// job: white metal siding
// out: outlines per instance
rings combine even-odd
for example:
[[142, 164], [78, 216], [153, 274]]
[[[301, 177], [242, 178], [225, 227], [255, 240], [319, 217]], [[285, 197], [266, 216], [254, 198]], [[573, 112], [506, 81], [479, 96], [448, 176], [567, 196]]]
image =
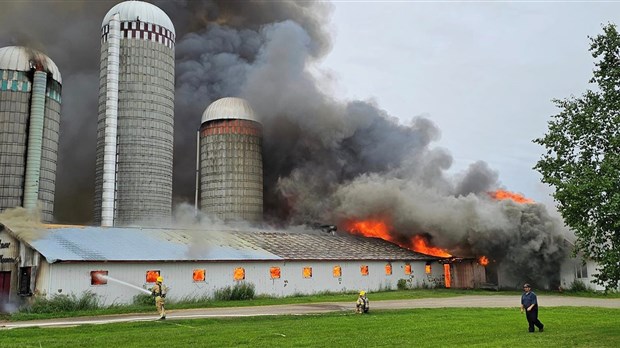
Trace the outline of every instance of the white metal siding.
[[[327, 291], [336, 292], [366, 290], [370, 292], [388, 288], [395, 289], [399, 279], [410, 279], [404, 272], [405, 262], [400, 261], [392, 262], [392, 275], [385, 275], [386, 261], [318, 261], [266, 262], [229, 261], [225, 262], [133, 263], [103, 263], [99, 262], [69, 263], [58, 263], [50, 265], [48, 273], [45, 267], [41, 267], [37, 285], [39, 293], [48, 295], [73, 293], [78, 296], [88, 290], [99, 296], [103, 305], [130, 303], [135, 295], [141, 291], [110, 281], [106, 285], [92, 286], [89, 272], [99, 270], [107, 270], [110, 277], [144, 288], [150, 287], [154, 284], [146, 283], [146, 270], [160, 270], [166, 285], [170, 288], [168, 298], [172, 300], [213, 295], [216, 290], [229, 286], [234, 286], [233, 273], [235, 268], [241, 267], [245, 268], [246, 282], [254, 284], [257, 295], [288, 296], [296, 294], [309, 294]], [[424, 273], [425, 261], [412, 262], [412, 284], [417, 287], [429, 284], [434, 278], [443, 279], [443, 266], [433, 262], [433, 273], [430, 278]], [[194, 269], [206, 269], [206, 282], [194, 282], [192, 276]], [[281, 267], [281, 279], [270, 279], [270, 267]], [[340, 278], [333, 277], [333, 268], [336, 264], [342, 268], [342, 274]], [[312, 278], [303, 278], [303, 267], [312, 267]], [[360, 267], [368, 264], [369, 272], [368, 276], [362, 276]]]

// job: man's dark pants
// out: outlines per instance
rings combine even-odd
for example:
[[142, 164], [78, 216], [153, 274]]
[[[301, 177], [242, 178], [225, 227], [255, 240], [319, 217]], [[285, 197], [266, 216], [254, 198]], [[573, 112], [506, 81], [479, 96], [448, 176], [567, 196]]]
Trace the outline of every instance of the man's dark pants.
[[543, 324], [539, 321], [538, 316], [538, 310], [537, 306], [530, 311], [526, 311], [526, 316], [529, 326], [529, 332], [533, 332], [535, 331], [534, 326], [538, 327], [541, 331], [543, 327]]

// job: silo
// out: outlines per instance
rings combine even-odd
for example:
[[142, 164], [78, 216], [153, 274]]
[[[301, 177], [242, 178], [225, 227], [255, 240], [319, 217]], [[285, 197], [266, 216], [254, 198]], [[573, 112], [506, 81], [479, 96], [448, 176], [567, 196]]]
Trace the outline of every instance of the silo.
[[95, 222], [107, 226], [122, 225], [153, 220], [162, 221], [170, 218], [172, 201], [174, 78], [174, 59], [175, 29], [169, 17], [158, 7], [142, 1], [126, 1], [116, 5], [107, 13], [102, 23], [101, 36], [101, 60], [95, 182]]
[[51, 59], [40, 52], [25, 47], [9, 46], [0, 49], [0, 211], [20, 206], [29, 209], [41, 208], [41, 218], [43, 222], [53, 222], [53, 217], [57, 157], [59, 136], [62, 82], [60, 72]]
[[262, 220], [263, 208], [263, 173], [262, 150], [262, 126], [247, 101], [239, 98], [222, 98], [212, 103], [203, 113], [199, 135], [199, 185], [200, 207], [201, 211], [214, 215], [226, 221], [241, 221], [258, 222]]

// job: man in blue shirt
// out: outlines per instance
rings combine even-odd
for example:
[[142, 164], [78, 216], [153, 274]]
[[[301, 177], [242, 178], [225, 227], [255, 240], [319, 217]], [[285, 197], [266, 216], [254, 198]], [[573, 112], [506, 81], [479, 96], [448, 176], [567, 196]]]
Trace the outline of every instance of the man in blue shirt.
[[536, 294], [533, 291], [532, 293], [530, 284], [526, 283], [523, 287], [524, 292], [521, 298], [521, 314], [525, 311], [527, 320], [529, 325], [529, 332], [531, 333], [535, 331], [534, 326], [538, 327], [540, 332], [543, 332], [544, 325], [539, 321], [538, 316], [538, 306]]

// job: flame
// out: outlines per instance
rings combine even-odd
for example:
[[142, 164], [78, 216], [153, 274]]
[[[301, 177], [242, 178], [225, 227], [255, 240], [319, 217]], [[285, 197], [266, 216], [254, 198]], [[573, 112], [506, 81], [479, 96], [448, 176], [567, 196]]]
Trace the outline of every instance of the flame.
[[483, 266], [487, 266], [489, 263], [489, 259], [485, 256], [481, 256], [478, 260], [479, 264]]
[[388, 225], [384, 222], [379, 220], [365, 220], [363, 221], [358, 221], [352, 222], [347, 226], [347, 230], [354, 234], [356, 234], [368, 237], [375, 237], [394, 242], [393, 238], [390, 234]]
[[429, 246], [425, 238], [419, 235], [415, 235], [412, 239], [412, 248], [414, 251], [422, 253], [428, 255], [442, 257], [451, 257], [452, 255], [445, 250], [437, 247]]
[[509, 199], [517, 203], [526, 204], [536, 203], [532, 199], [526, 198], [523, 195], [503, 190], [497, 190], [497, 191], [489, 193], [491, 197], [497, 200], [504, 200]]
[[390, 234], [390, 226], [383, 221], [370, 219], [370, 220], [353, 221], [346, 224], [345, 229], [351, 233], [368, 237], [374, 237], [386, 240], [408, 249], [428, 255], [442, 257], [452, 257], [446, 250], [428, 245], [428, 241], [421, 235], [416, 235], [407, 243], [397, 239]]

